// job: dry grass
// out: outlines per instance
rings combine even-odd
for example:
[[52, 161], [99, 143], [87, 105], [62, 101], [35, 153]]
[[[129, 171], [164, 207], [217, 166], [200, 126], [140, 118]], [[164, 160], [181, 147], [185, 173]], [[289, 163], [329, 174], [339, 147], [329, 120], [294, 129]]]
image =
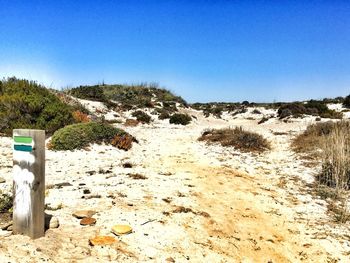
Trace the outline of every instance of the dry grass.
[[299, 135], [293, 142], [293, 149], [299, 152], [304, 153], [309, 157], [311, 156], [320, 161], [322, 165], [321, 171], [316, 177], [316, 191], [322, 198], [331, 200], [328, 206], [328, 210], [333, 216], [336, 222], [340, 223], [344, 223], [350, 220], [350, 214], [347, 199], [350, 188], [350, 121], [341, 121], [336, 123], [319, 123], [314, 125], [310, 125], [303, 134]]
[[202, 136], [197, 140], [202, 141], [206, 141], [209, 143], [220, 143], [222, 146], [227, 147], [233, 146], [235, 148], [240, 150], [244, 152], [263, 152], [271, 148], [270, 144], [264, 137], [259, 134], [252, 132], [243, 130], [242, 127], [237, 127], [233, 129], [232, 128], [218, 129], [207, 130], [203, 132]]
[[322, 155], [322, 172], [317, 178], [322, 184], [336, 188], [340, 191], [345, 190], [349, 190], [350, 186], [350, 123], [345, 121], [337, 123], [333, 125], [333, 129], [328, 136], [324, 136], [321, 143]]
[[330, 134], [334, 126], [333, 122], [325, 122], [309, 125], [306, 130], [295, 138], [292, 143], [292, 148], [295, 152], [305, 154], [309, 158], [313, 159], [321, 157], [321, 151], [320, 146], [322, 142], [324, 137]]
[[128, 176], [133, 179], [138, 180], [143, 180], [147, 179], [147, 177], [143, 175], [136, 173], [129, 173]]

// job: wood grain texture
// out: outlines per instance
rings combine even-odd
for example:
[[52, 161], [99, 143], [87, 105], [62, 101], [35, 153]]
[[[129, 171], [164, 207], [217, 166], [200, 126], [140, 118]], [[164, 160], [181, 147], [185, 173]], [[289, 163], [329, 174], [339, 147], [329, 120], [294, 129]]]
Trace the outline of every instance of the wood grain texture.
[[13, 187], [14, 197], [13, 220], [13, 233], [26, 235], [34, 239], [44, 236], [44, 225], [45, 183], [45, 131], [39, 130], [17, 129], [13, 131], [13, 136], [33, 137], [33, 150], [30, 152], [26, 152], [14, 150], [13, 159], [14, 182]]

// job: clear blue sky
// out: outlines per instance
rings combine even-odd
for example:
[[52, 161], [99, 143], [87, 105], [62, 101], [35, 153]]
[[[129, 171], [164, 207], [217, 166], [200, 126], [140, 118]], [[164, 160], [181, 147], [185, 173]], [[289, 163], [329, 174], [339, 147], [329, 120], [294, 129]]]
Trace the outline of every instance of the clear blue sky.
[[15, 76], [29, 78], [56, 88], [86, 84], [95, 84], [103, 81], [110, 84], [119, 83], [157, 82], [182, 96], [190, 102], [223, 101], [286, 101], [349, 95], [350, 91], [350, 1], [165, 1], [30, 1], [0, 0], [0, 76]]

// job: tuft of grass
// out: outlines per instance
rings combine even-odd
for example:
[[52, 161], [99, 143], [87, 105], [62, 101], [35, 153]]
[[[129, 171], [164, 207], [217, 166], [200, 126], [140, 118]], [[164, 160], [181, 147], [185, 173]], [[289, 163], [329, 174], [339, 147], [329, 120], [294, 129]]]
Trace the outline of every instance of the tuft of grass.
[[[90, 123], [81, 123], [77, 124], [69, 125], [55, 132], [51, 139], [50, 146], [53, 150], [68, 150], [81, 149], [87, 146], [92, 143], [111, 143], [113, 139], [117, 136], [123, 136], [128, 135], [125, 131], [114, 127], [108, 124], [102, 123], [88, 122]], [[117, 142], [115, 146], [118, 146]]]
[[293, 150], [298, 153], [305, 154], [309, 158], [313, 159], [321, 157], [321, 151], [320, 146], [322, 141], [324, 137], [330, 134], [334, 126], [333, 122], [320, 122], [318, 123], [309, 125], [303, 133], [294, 138], [291, 145]]
[[174, 113], [170, 118], [169, 121], [170, 124], [174, 124], [187, 125], [191, 122], [192, 118], [187, 114]]
[[341, 190], [350, 190], [350, 122], [343, 121], [333, 124], [332, 129], [327, 136], [322, 137], [322, 142], [320, 146], [322, 151], [322, 172], [318, 175], [317, 180], [321, 183], [335, 188]]
[[209, 143], [219, 143], [223, 146], [228, 147], [233, 147], [241, 151], [246, 152], [263, 152], [271, 148], [270, 143], [261, 135], [257, 133], [246, 131], [241, 127], [237, 127], [235, 128], [215, 129], [204, 131], [202, 135], [198, 140], [201, 141], [205, 141]]
[[138, 180], [143, 180], [147, 179], [147, 177], [141, 174], [135, 173], [129, 173], [128, 176], [133, 179]]

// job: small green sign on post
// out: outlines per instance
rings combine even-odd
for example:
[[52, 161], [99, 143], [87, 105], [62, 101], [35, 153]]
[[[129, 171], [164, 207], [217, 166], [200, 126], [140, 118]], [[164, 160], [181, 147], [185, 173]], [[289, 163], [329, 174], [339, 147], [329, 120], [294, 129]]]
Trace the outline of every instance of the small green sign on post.
[[15, 129], [13, 132], [13, 165], [14, 185], [13, 189], [14, 193], [13, 222], [13, 231], [17, 234], [23, 234], [33, 238], [38, 238], [44, 236], [44, 219], [45, 221], [44, 213], [45, 169], [45, 131], [41, 130]]

